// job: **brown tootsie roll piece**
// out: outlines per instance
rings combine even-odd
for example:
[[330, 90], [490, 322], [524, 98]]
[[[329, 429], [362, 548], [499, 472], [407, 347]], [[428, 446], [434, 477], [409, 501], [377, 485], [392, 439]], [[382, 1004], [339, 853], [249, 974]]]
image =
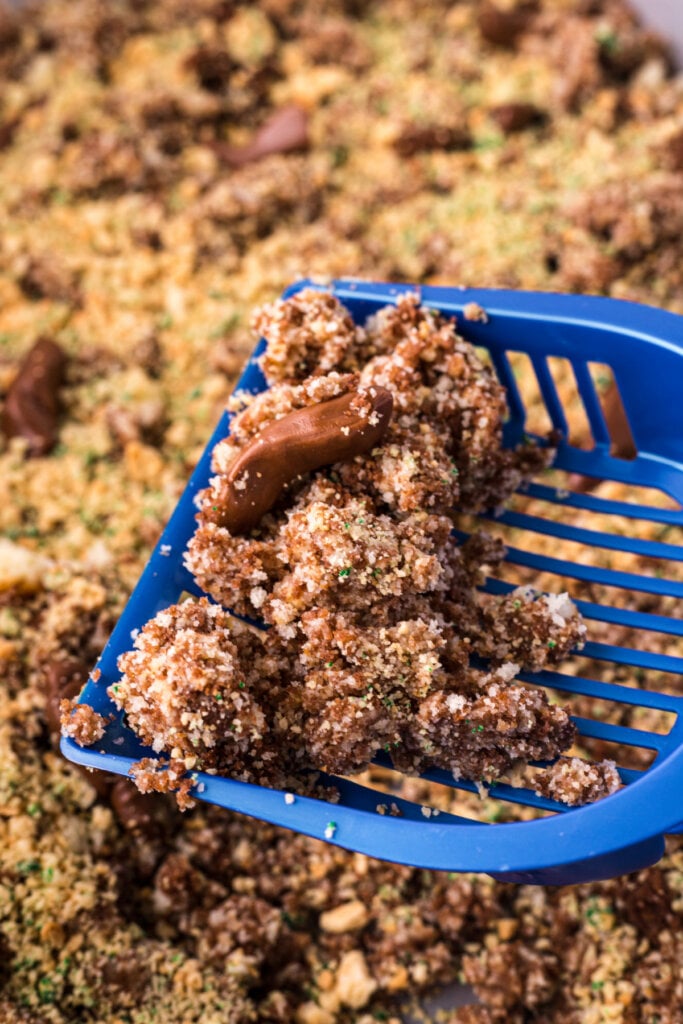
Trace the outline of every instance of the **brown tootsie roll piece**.
[[2, 417], [2, 428], [8, 438], [19, 436], [27, 440], [29, 454], [33, 456], [46, 455], [56, 443], [60, 408], [59, 391], [63, 383], [66, 364], [66, 355], [59, 345], [48, 337], [38, 339], [21, 363], [18, 374], [8, 392]]
[[244, 534], [257, 525], [263, 515], [275, 504], [286, 485], [301, 475], [337, 462], [349, 460], [374, 448], [387, 430], [392, 414], [393, 400], [391, 392], [384, 387], [372, 387], [365, 391], [353, 391], [336, 398], [293, 412], [271, 423], [255, 436], [233, 464], [221, 484], [219, 502], [204, 509], [206, 519], [228, 529], [232, 535]]
[[309, 144], [308, 131], [308, 117], [306, 111], [295, 105], [289, 105], [274, 112], [256, 133], [250, 142], [243, 146], [221, 145], [216, 146], [217, 154], [231, 166], [238, 167], [257, 161], [272, 154], [299, 151], [307, 149]]

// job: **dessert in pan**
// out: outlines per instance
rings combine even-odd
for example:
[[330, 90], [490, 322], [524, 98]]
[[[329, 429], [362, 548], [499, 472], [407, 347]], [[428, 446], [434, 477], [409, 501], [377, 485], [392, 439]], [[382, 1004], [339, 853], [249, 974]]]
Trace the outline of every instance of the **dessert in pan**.
[[[665, 43], [638, 24], [623, 2], [305, 3], [276, 0], [234, 5], [195, 0], [153, 4], [47, 0], [25, 12], [14, 8], [0, 17], [0, 210], [0, 393], [5, 407], [0, 458], [5, 499], [0, 504], [0, 828], [0, 1018], [20, 1023], [278, 1021], [402, 1020], [404, 1003], [460, 978], [474, 987], [480, 1005], [451, 1012], [459, 1022], [675, 1021], [680, 1011], [681, 848], [673, 835], [661, 864], [625, 878], [567, 888], [510, 886], [483, 876], [399, 868], [202, 802], [179, 814], [174, 796], [140, 793], [126, 778], [79, 770], [58, 754], [59, 701], [77, 697], [132, 591], [250, 351], [249, 313], [304, 275], [601, 293], [683, 311], [681, 268], [681, 93]], [[406, 795], [418, 805], [483, 821], [525, 821], [539, 810], [405, 776]], [[642, 690], [681, 690], [675, 674], [568, 658], [558, 667]], [[543, 578], [535, 568], [500, 566], [509, 581], [590, 603], [609, 601], [608, 586]], [[580, 757], [646, 769], [650, 750], [581, 737]], [[613, 724], [664, 733], [670, 724], [664, 711], [621, 705]], [[588, 641], [637, 645], [633, 629], [587, 619]], [[630, 609], [671, 618], [676, 598], [633, 592]], [[513, 359], [514, 378], [530, 414], [542, 411], [528, 365]], [[59, 347], [54, 371], [38, 381], [31, 350], [44, 337]], [[584, 506], [572, 510], [578, 527], [607, 530], [613, 518]], [[621, 483], [605, 481], [584, 499], [643, 499]], [[650, 563], [638, 554], [612, 554], [615, 571], [640, 572]], [[573, 559], [571, 543], [537, 536], [542, 554]], [[680, 654], [675, 634], [650, 634], [652, 654]], [[675, 524], [645, 523], [650, 541], [675, 541]], [[545, 515], [549, 505], [531, 491], [514, 506]], [[590, 715], [600, 702], [574, 695], [572, 709]], [[514, 545], [515, 532], [491, 522], [489, 532]], [[566, 486], [565, 476], [543, 475], [535, 487]], [[373, 766], [372, 784], [389, 789], [385, 767]], [[619, 794], [567, 814], [606, 808]], [[569, 378], [560, 388], [565, 409], [573, 404]], [[392, 794], [377, 797], [391, 816]]]

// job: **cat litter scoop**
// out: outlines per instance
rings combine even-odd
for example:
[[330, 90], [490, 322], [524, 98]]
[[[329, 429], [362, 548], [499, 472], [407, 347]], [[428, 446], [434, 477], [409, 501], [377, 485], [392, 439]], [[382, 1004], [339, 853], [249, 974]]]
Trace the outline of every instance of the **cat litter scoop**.
[[[518, 445], [529, 428], [530, 404], [524, 401], [512, 369], [520, 358], [528, 360], [536, 393], [535, 412], [544, 407], [549, 421], [562, 437], [553, 467], [586, 477], [613, 480], [673, 499], [676, 508], [619, 501], [536, 483], [523, 486], [515, 497], [515, 510], [480, 518], [489, 530], [497, 524], [515, 531], [515, 546], [508, 546], [505, 576], [519, 568], [558, 580], [552, 591], [564, 590], [563, 577], [608, 588], [609, 603], [576, 601], [591, 634], [591, 620], [623, 627], [641, 636], [683, 637], [681, 618], [626, 608], [629, 592], [682, 599], [683, 582], [667, 578], [666, 564], [683, 560], [683, 546], [671, 542], [683, 522], [683, 318], [661, 310], [610, 299], [521, 292], [378, 284], [346, 279], [334, 282], [331, 289], [359, 323], [407, 291], [419, 291], [422, 304], [458, 317], [459, 329], [471, 344], [486, 350], [507, 393], [509, 415], [504, 428], [504, 445]], [[683, 831], [678, 795], [683, 782], [683, 696], [556, 671], [521, 674], [521, 680], [559, 694], [590, 698], [596, 716], [574, 718], [580, 739], [618, 746], [617, 762], [628, 761], [629, 748], [647, 751], [653, 759], [647, 768], [619, 767], [624, 788], [597, 803], [572, 808], [502, 782], [491, 786], [488, 796], [537, 809], [547, 815], [528, 821], [488, 824], [443, 812], [436, 814], [408, 800], [382, 794], [357, 782], [322, 775], [322, 782], [338, 788], [337, 804], [198, 772], [195, 797], [382, 859], [432, 869], [485, 872], [505, 881], [544, 884], [568, 884], [609, 878], [654, 864], [664, 853], [664, 834]], [[100, 714], [114, 717], [95, 748], [83, 748], [63, 737], [61, 751], [73, 762], [125, 776], [139, 758], [155, 756], [128, 727], [105, 692], [118, 678], [117, 660], [147, 621], [187, 593], [203, 596], [183, 564], [183, 553], [195, 529], [195, 495], [208, 485], [212, 449], [230, 430], [230, 415], [223, 415], [97, 665], [80, 698]], [[579, 657], [609, 663], [632, 684], [649, 671], [661, 679], [683, 673], [683, 657], [651, 652], [647, 648], [588, 641]], [[633, 458], [618, 457], [593, 372], [594, 363], [611, 371], [633, 440]], [[646, 708], [668, 733], [605, 722], [604, 707], [628, 715], [630, 709]], [[256, 361], [265, 347], [261, 339], [236, 388], [257, 394], [267, 386]], [[628, 521], [627, 534], [571, 525], [579, 513]], [[619, 571], [608, 563], [621, 552], [656, 561], [662, 570]], [[573, 388], [572, 409], [566, 408], [554, 380], [556, 360], [562, 360]], [[576, 561], [539, 553], [549, 548], [548, 538], [573, 543]], [[590, 450], [573, 443], [570, 425], [578, 407], [582, 414]], [[477, 787], [434, 769], [425, 778], [471, 792]], [[490, 577], [484, 589], [503, 594], [516, 584]], [[463, 320], [463, 311], [474, 303], [486, 310], [487, 319]], [[395, 802], [400, 816], [377, 814], [379, 800]], [[304, 280], [287, 289], [284, 298], [314, 284]], [[561, 519], [537, 513], [539, 508], [562, 508]], [[516, 510], [533, 501], [533, 514]], [[648, 539], [653, 530], [668, 540]], [[391, 764], [379, 754], [377, 764]]]

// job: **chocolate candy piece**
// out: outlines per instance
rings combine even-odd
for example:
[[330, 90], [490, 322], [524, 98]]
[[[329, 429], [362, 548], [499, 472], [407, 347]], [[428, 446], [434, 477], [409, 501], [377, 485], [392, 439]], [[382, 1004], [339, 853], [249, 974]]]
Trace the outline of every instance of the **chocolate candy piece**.
[[290, 105], [277, 110], [260, 128], [249, 143], [243, 146], [220, 146], [219, 154], [229, 165], [236, 167], [259, 160], [269, 155], [306, 149], [308, 145], [308, 121], [306, 111], [294, 105]]
[[2, 427], [8, 438], [19, 436], [27, 440], [29, 454], [33, 456], [46, 455], [56, 443], [60, 407], [59, 390], [63, 383], [67, 357], [60, 346], [46, 336], [38, 339], [21, 363], [18, 374], [8, 392], [2, 417]]
[[249, 532], [276, 502], [286, 484], [306, 473], [333, 463], [350, 459], [375, 447], [388, 427], [393, 409], [393, 395], [383, 387], [373, 387], [365, 392], [349, 392], [337, 398], [299, 410], [271, 423], [256, 435], [232, 465], [220, 488], [220, 497], [204, 512], [208, 519], [225, 527], [234, 535]]

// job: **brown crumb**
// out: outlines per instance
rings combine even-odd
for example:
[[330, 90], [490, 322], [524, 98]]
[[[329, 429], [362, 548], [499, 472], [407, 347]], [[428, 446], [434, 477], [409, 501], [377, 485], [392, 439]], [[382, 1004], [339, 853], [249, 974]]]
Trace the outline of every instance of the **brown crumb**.
[[88, 705], [72, 699], [61, 699], [60, 705], [62, 734], [73, 739], [81, 746], [91, 746], [103, 737], [108, 720], [96, 712]]
[[615, 762], [607, 760], [597, 763], [588, 763], [577, 757], [562, 757], [553, 765], [539, 773], [534, 779], [535, 792], [539, 795], [560, 801], [571, 806], [580, 805], [601, 799], [617, 791], [622, 785]]

